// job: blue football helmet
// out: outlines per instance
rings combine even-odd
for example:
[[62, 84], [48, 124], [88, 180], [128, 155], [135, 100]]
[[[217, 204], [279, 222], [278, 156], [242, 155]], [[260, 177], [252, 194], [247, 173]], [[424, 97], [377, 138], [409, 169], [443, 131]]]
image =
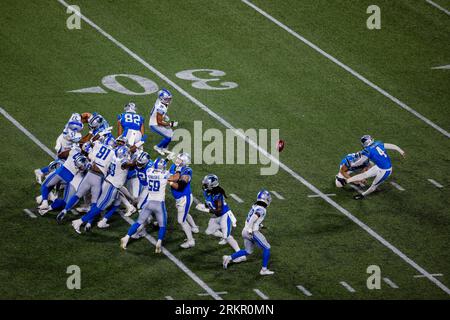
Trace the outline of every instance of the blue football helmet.
[[272, 200], [270, 192], [264, 189], [263, 189], [261, 190], [260, 190], [257, 196], [257, 201], [260, 201], [264, 203], [268, 206], [269, 206]]
[[80, 156], [75, 159], [75, 165], [79, 170], [83, 171], [87, 169], [89, 165], [89, 163], [88, 159], [84, 156]]
[[205, 191], [210, 191], [214, 188], [219, 186], [219, 177], [213, 174], [209, 174], [205, 176], [202, 181], [202, 189]]
[[104, 121], [104, 117], [99, 114], [94, 113], [89, 119], [88, 122], [89, 128], [92, 130], [96, 129], [100, 127]]
[[119, 159], [125, 159], [128, 155], [128, 153], [129, 149], [125, 146], [119, 146], [115, 151], [115, 156]]
[[167, 106], [171, 103], [172, 99], [172, 95], [169, 90], [168, 90], [164, 88], [158, 92], [158, 98], [160, 101], [162, 103]]
[[115, 148], [116, 144], [115, 140], [113, 136], [106, 136], [103, 141], [103, 144], [107, 146]]
[[165, 170], [166, 168], [166, 160], [159, 158], [157, 158], [154, 163], [153, 166], [155, 169], [160, 170]]
[[373, 138], [369, 135], [364, 135], [360, 140], [363, 147], [365, 148], [369, 146], [374, 142]]
[[144, 152], [140, 153], [136, 160], [136, 164], [137, 168], [141, 169], [145, 167], [150, 161], [150, 156], [147, 152]]
[[191, 161], [190, 155], [187, 153], [181, 153], [177, 155], [174, 161], [175, 165], [178, 167], [183, 167], [189, 165]]

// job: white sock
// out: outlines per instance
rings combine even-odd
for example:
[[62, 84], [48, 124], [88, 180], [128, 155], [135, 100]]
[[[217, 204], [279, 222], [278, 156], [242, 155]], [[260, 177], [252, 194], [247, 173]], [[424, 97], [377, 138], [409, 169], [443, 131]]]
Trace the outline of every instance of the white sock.
[[185, 233], [188, 241], [194, 241], [192, 234], [192, 231], [190, 226], [187, 222], [183, 222], [181, 225], [183, 230]]
[[192, 228], [198, 227], [197, 226], [193, 218], [189, 213], [187, 216], [187, 220], [186, 218], [187, 221], [191, 227]]
[[240, 248], [237, 242], [233, 237], [234, 236], [230, 236], [226, 239], [228, 243], [235, 251], [236, 252], [240, 250]]

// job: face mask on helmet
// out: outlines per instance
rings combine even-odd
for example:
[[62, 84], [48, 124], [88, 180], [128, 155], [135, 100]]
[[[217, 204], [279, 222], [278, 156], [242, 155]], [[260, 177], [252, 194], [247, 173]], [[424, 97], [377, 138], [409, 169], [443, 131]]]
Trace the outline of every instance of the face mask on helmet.
[[272, 199], [271, 198], [271, 194], [266, 190], [262, 190], [258, 193], [257, 197], [257, 201], [260, 201], [264, 203], [268, 206], [270, 205]]
[[371, 136], [369, 135], [363, 135], [365, 136], [361, 137], [361, 143], [364, 148], [370, 146], [373, 142], [373, 140]]
[[188, 153], [180, 153], [176, 158], [174, 162], [177, 167], [181, 167], [186, 166], [190, 164], [190, 157]]
[[126, 145], [127, 141], [126, 137], [122, 136], [118, 136], [120, 137], [116, 138], [116, 145], [121, 146], [122, 146]]
[[117, 148], [115, 152], [116, 157], [121, 160], [126, 158], [128, 155], [128, 148], [124, 146], [120, 146], [122, 147]]
[[149, 162], [150, 161], [150, 157], [148, 153], [144, 152], [142, 152], [138, 157], [136, 161], [136, 166], [140, 169], [144, 168]]
[[167, 106], [171, 103], [172, 99], [172, 96], [170, 92], [166, 89], [161, 89], [158, 94], [158, 98], [161, 102]]
[[131, 112], [136, 113], [137, 111], [137, 107], [135, 103], [131, 102], [130, 102], [125, 105], [124, 110], [126, 112]]
[[103, 144], [107, 146], [114, 147], [115, 147], [116, 143], [114, 138], [110, 136], [106, 137], [105, 137], [103, 141]]
[[95, 115], [94, 117], [93, 115], [91, 119], [90, 119], [88, 124], [90, 129], [93, 130], [99, 128], [103, 122], [103, 117], [100, 115]]
[[219, 180], [217, 176], [213, 174], [208, 174], [210, 175], [205, 176], [202, 181], [202, 187], [204, 191], [210, 191], [214, 188], [218, 186], [219, 186]]
[[166, 162], [166, 161], [160, 158], [158, 158], [157, 160], [156, 158], [154, 165], [153, 165], [156, 170], [165, 170]]

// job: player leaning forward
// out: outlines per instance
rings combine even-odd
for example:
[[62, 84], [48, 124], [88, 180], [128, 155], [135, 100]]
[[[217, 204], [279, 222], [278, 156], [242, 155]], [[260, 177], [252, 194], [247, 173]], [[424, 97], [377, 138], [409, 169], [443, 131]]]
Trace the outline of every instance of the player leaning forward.
[[363, 199], [367, 195], [375, 191], [378, 186], [383, 182], [388, 179], [392, 172], [392, 166], [390, 158], [385, 149], [394, 150], [400, 153], [405, 158], [405, 152], [400, 148], [394, 144], [384, 143], [380, 141], [374, 141], [370, 135], [364, 135], [361, 139], [361, 143], [364, 149], [361, 153], [361, 158], [356, 165], [369, 160], [374, 164], [370, 169], [362, 173], [346, 179], [346, 183], [350, 183], [360, 181], [371, 177], [375, 177], [370, 188], [361, 194], [354, 195], [355, 200]]
[[223, 265], [224, 269], [227, 269], [229, 262], [239, 262], [239, 258], [252, 254], [255, 245], [259, 246], [263, 251], [263, 260], [262, 267], [260, 271], [260, 275], [271, 275], [275, 273], [267, 268], [270, 256], [270, 245], [263, 234], [259, 230], [262, 222], [265, 218], [267, 212], [267, 208], [271, 202], [271, 196], [268, 190], [262, 190], [258, 193], [256, 202], [253, 205], [248, 214], [244, 228], [242, 232], [242, 236], [244, 240], [245, 249], [234, 253], [230, 256], [223, 256]]
[[156, 246], [155, 252], [160, 253], [163, 240], [166, 232], [167, 214], [165, 203], [165, 199], [166, 187], [170, 174], [165, 167], [165, 161], [161, 159], [157, 159], [151, 168], [146, 171], [147, 178], [148, 198], [143, 207], [136, 222], [130, 227], [125, 237], [121, 238], [121, 248], [126, 249], [129, 239], [140, 229], [142, 225], [145, 225], [152, 214], [157, 218], [159, 228], [158, 239]]

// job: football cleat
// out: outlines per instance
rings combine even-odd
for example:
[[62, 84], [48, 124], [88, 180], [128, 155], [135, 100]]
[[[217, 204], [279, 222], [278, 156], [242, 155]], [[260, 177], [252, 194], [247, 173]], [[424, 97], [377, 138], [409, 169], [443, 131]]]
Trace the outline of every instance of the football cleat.
[[226, 269], [227, 269], [229, 263], [232, 261], [231, 256], [229, 256], [225, 255], [224, 257], [223, 255], [223, 268]]
[[191, 241], [186, 241], [179, 246], [182, 248], [187, 249], [195, 246], [195, 241], [193, 240]]
[[120, 247], [124, 250], [128, 249], [127, 248], [128, 238], [126, 235], [125, 237], [121, 238], [120, 243]]
[[103, 229], [110, 227], [110, 225], [108, 224], [106, 219], [104, 218], [98, 222], [97, 225], [98, 228]]
[[137, 210], [134, 206], [130, 206], [127, 210], [125, 214], [123, 214], [127, 217], [131, 216], [131, 215], [137, 211]]
[[166, 150], [168, 149], [158, 147], [156, 144], [154, 147], [154, 150], [160, 154], [160, 155], [164, 156], [165, 154], [165, 150]]
[[225, 239], [221, 239], [218, 243], [219, 245], [223, 245], [227, 244], [227, 240]]
[[80, 206], [75, 209], [77, 211], [81, 213], [85, 213], [89, 211], [90, 207], [89, 205], [82, 205], [84, 206]]
[[41, 170], [39, 169], [35, 169], [37, 170], [34, 170], [36, 181], [38, 184], [42, 184], [44, 174], [43, 176], [43, 174]]
[[160, 240], [158, 240], [155, 247], [155, 253], [161, 253], [161, 249], [162, 241]]
[[84, 230], [86, 232], [90, 232], [92, 227], [92, 226], [89, 222], [85, 225]]
[[35, 198], [37, 204], [40, 205], [42, 202], [42, 198], [43, 200], [42, 195], [40, 195]]
[[354, 195], [353, 198], [356, 200], [361, 200], [365, 199], [364, 195], [360, 194], [356, 194], [358, 195]]
[[77, 219], [77, 220], [72, 221], [72, 226], [77, 233], [80, 234], [81, 234], [80, 227], [82, 226], [83, 222], [81, 219]]
[[197, 226], [195, 226], [191, 228], [192, 233], [196, 234], [199, 233], [199, 227]]
[[272, 271], [266, 268], [262, 268], [260, 271], [260, 275], [264, 276], [267, 275], [273, 275], [274, 273], [274, 271]]

